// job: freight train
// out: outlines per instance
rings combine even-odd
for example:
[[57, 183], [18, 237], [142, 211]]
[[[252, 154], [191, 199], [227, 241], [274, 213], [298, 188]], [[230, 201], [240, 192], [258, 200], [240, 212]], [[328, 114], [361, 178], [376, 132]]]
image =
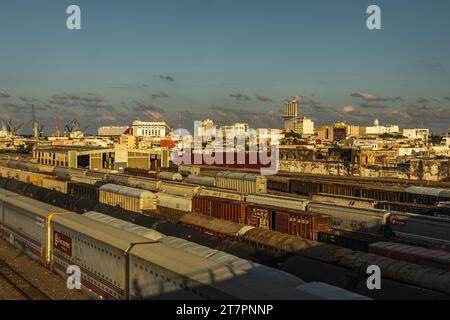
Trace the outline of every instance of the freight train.
[[83, 289], [96, 297], [108, 299], [282, 299], [290, 300], [320, 299], [320, 296], [303, 292], [302, 287], [304, 281], [291, 275], [271, 269], [253, 265], [246, 267], [233, 267], [216, 259], [207, 258], [158, 240], [150, 240], [146, 237], [102, 223], [50, 205], [6, 191], [0, 191], [2, 211], [0, 218], [2, 234], [14, 245], [21, 248], [30, 256], [54, 270], [63, 277], [67, 278], [66, 270], [68, 266], [75, 265], [81, 269], [81, 282]]
[[[403, 213], [402, 224], [396, 223], [388, 218], [399, 213], [378, 209], [359, 208], [355, 205], [371, 206], [377, 202], [370, 199], [360, 199], [338, 195], [333, 201], [333, 195], [319, 194], [322, 199], [329, 202], [318, 202], [265, 194], [247, 195], [238, 192], [167, 181], [154, 181], [149, 179], [130, 177], [114, 174], [108, 174], [109, 180], [116, 183], [140, 185], [146, 188], [158, 191], [160, 195], [159, 206], [166, 207], [185, 212], [193, 211], [218, 218], [274, 230], [315, 240], [319, 239], [319, 232], [327, 232], [327, 227], [347, 231], [380, 235], [387, 237], [396, 236], [424, 243], [425, 245], [436, 244], [448, 245], [450, 240], [449, 231], [450, 225], [446, 219], [435, 219], [431, 217], [421, 217], [421, 223], [413, 223], [418, 219], [413, 214]], [[97, 201], [99, 190], [105, 181], [97, 182], [93, 185], [60, 180], [42, 175], [29, 173], [22, 171], [3, 168], [2, 175], [39, 185], [38, 181], [52, 181], [52, 186], [57, 182], [58, 190], [68, 190], [68, 193]], [[330, 215], [332, 219], [331, 226], [326, 224], [323, 219], [324, 215]], [[103, 197], [102, 202], [115, 205], [122, 205], [116, 201], [111, 202]], [[124, 196], [120, 196], [123, 204], [130, 203]], [[340, 205], [336, 203], [352, 204], [356, 206]], [[322, 223], [311, 223], [319, 219]], [[143, 190], [133, 190], [137, 194]], [[163, 196], [164, 192], [172, 196]], [[139, 212], [145, 209], [152, 209], [142, 207]], [[188, 201], [193, 201], [191, 206]]]
[[[390, 275], [391, 280], [385, 279], [383, 283], [388, 285], [388, 289], [384, 289], [382, 296], [358, 284], [365, 284], [365, 273], [359, 260], [353, 266], [345, 258], [349, 255], [353, 256], [352, 251], [330, 245], [326, 245], [273, 231], [222, 221], [217, 224], [217, 219], [194, 214], [183, 216], [186, 222], [202, 227], [204, 231], [215, 229], [222, 233], [227, 233], [233, 237], [238, 237], [240, 243], [244, 245], [240, 247], [234, 243], [226, 245], [222, 244], [228, 250], [231, 246], [238, 255], [244, 253], [247, 248], [245, 244], [252, 244], [254, 253], [256, 247], [263, 250], [269, 257], [274, 252], [288, 254], [280, 264], [280, 268], [296, 275], [300, 273], [305, 275], [309, 281], [317, 281], [327, 275], [326, 270], [333, 269], [337, 276], [329, 279], [330, 283], [368, 296], [386, 299], [397, 299], [401, 297], [435, 299], [446, 298], [446, 290], [449, 286], [450, 276], [438, 270], [428, 269], [413, 265], [408, 268], [423, 275], [430, 273], [430, 277], [434, 277], [433, 282], [425, 282], [420, 278], [413, 277], [409, 279], [403, 270], [405, 264], [388, 259], [383, 266], [382, 271]], [[22, 190], [31, 195], [42, 197], [45, 202], [58, 197], [48, 195], [57, 194], [68, 198], [60, 201], [64, 206], [77, 208], [80, 212], [94, 211], [100, 211], [116, 218], [154, 229], [163, 233], [178, 236], [211, 247], [212, 242], [218, 243], [217, 238], [212, 238], [203, 233], [196, 233], [190, 228], [177, 224], [167, 223], [145, 214], [139, 214], [122, 209], [63, 194], [57, 191], [46, 190], [42, 188], [17, 181], [9, 180], [2, 178], [0, 187], [13, 188], [16, 192]], [[396, 281], [397, 278], [409, 285], [405, 285]], [[421, 288], [410, 286], [419, 284]], [[254, 258], [261, 258], [258, 253]], [[312, 269], [304, 267], [312, 265]], [[30, 188], [35, 191], [28, 192]], [[364, 255], [359, 258], [364, 259]], [[349, 274], [348, 270], [353, 270]], [[40, 190], [45, 192], [36, 192]]]

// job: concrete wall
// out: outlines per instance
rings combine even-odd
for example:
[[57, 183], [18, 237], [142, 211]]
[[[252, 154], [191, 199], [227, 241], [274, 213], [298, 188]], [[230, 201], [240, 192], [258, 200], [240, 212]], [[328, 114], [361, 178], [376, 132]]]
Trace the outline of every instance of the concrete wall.
[[413, 180], [438, 181], [450, 180], [450, 160], [427, 160], [417, 159], [393, 168], [394, 167], [347, 165], [337, 162], [324, 162], [317, 161], [313, 162], [307, 161], [292, 161], [280, 160], [280, 171], [293, 172], [307, 174], [332, 175], [339, 176], [356, 176], [376, 178], [393, 178]]

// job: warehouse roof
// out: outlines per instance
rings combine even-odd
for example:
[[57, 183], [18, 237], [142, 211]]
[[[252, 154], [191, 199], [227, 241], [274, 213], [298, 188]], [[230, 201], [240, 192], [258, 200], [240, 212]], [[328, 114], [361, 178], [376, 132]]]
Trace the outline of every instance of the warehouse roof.
[[407, 193], [423, 195], [427, 195], [439, 197], [450, 198], [450, 189], [437, 188], [421, 187], [417, 186], [413, 186], [405, 189], [406, 194]]

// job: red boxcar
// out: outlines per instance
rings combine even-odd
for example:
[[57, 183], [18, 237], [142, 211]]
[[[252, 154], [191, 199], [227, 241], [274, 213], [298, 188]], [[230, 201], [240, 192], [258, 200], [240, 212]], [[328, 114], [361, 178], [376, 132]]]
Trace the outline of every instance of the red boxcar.
[[274, 210], [266, 206], [256, 205], [248, 205], [246, 211], [246, 224], [251, 226], [258, 227], [265, 229], [272, 230], [273, 228], [273, 222]]
[[330, 215], [313, 212], [307, 212], [291, 210], [280, 210], [275, 212], [275, 226], [274, 230], [312, 240], [318, 240], [318, 232], [331, 230], [332, 218]]
[[212, 197], [205, 197], [197, 196], [193, 198], [193, 212], [200, 213], [204, 215], [213, 217], [234, 222], [238, 223], [245, 224], [245, 218], [246, 208], [248, 205], [248, 203], [240, 201], [231, 201], [227, 199], [216, 198]]

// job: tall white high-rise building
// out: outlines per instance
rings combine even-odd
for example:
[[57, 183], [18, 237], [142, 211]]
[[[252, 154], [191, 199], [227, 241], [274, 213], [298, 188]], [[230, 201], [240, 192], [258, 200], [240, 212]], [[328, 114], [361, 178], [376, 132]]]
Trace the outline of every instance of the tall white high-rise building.
[[284, 113], [283, 117], [284, 123], [284, 129], [289, 130], [302, 135], [314, 135], [314, 123], [311, 119], [304, 117], [300, 117], [300, 108], [301, 98], [297, 97], [291, 101], [287, 100], [284, 103]]

